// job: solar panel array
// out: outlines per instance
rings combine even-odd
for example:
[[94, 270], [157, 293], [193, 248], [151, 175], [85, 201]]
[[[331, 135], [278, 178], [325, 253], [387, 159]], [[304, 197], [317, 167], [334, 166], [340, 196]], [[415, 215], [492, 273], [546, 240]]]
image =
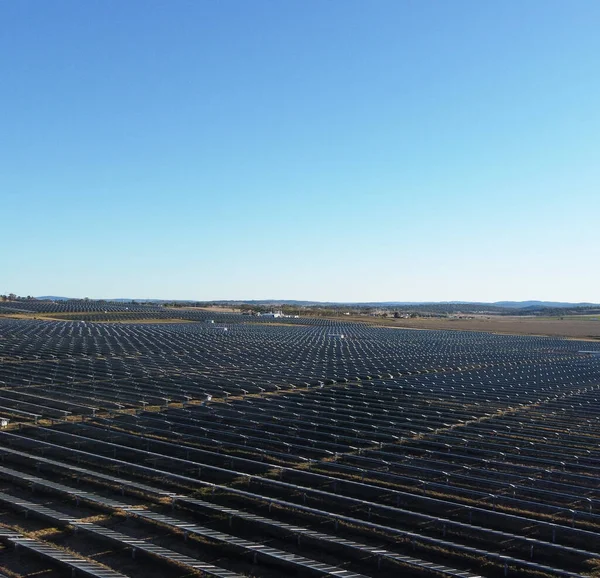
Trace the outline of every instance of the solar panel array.
[[[23, 576], [27, 570], [94, 576], [340, 576], [344, 577], [439, 576], [591, 576], [600, 566], [600, 356], [581, 353], [581, 343], [554, 338], [507, 336], [470, 332], [414, 331], [304, 318], [272, 324], [242, 315], [182, 310], [175, 313], [188, 323], [137, 324], [0, 319], [0, 416], [10, 422], [0, 433], [0, 539], [7, 562], [0, 561], [0, 572]], [[56, 304], [56, 310], [82, 316], [88, 314], [161, 316], [159, 307], [111, 305], [111, 310], [84, 303]], [[589, 342], [585, 351], [600, 351], [600, 343]], [[43, 311], [42, 304], [19, 303]]]

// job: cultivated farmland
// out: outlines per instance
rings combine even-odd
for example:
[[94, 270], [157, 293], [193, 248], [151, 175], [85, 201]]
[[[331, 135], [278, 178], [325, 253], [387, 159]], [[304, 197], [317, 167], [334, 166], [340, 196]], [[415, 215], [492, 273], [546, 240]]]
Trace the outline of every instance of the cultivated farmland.
[[10, 421], [0, 432], [0, 573], [8, 576], [207, 577], [434, 577], [516, 576], [547, 577], [600, 576], [600, 343], [458, 331], [414, 331], [304, 318], [277, 325], [233, 313], [113, 304], [2, 303], [0, 313], [18, 318], [0, 318], [0, 416]]

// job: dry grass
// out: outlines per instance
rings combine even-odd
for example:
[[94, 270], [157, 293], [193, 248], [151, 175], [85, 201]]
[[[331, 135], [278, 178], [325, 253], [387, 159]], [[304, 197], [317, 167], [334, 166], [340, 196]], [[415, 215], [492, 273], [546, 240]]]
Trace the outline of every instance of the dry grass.
[[[468, 316], [471, 318], [419, 318], [407, 319], [379, 318], [367, 316], [354, 315], [343, 317], [344, 321], [366, 323], [370, 325], [394, 328], [429, 330], [449, 330], [472, 331], [517, 335], [533, 335], [563, 337], [572, 339], [593, 341], [600, 340], [600, 315], [552, 317], [522, 316]], [[339, 321], [340, 317], [330, 318]]]
[[115, 516], [104, 514], [95, 515], [86, 517], [78, 519], [78, 522], [87, 523], [92, 523], [99, 524], [110, 520]]
[[0, 313], [0, 318], [23, 319], [44, 319], [43, 315], [35, 315], [31, 313]]
[[227, 307], [213, 306], [199, 307], [189, 306], [179, 307], [173, 308], [175, 307], [166, 306], [165, 309], [170, 309], [178, 311], [208, 311], [216, 313], [228, 312], [229, 313], [238, 312], [241, 310], [238, 308]]
[[[476, 331], [505, 334], [551, 336], [593, 341], [600, 340], [600, 315], [569, 315], [560, 317], [480, 315], [471, 315], [465, 318], [451, 317], [399, 319], [373, 317], [366, 315], [354, 315], [329, 318], [338, 321], [366, 323], [375, 326], [410, 329]], [[94, 321], [100, 323], [146, 324], [193, 323], [193, 320], [177, 318], [148, 318], [132, 319], [122, 318], [132, 313], [127, 311], [112, 311], [108, 313], [99, 312], [23, 313], [0, 313], [0, 318], [27, 319], [34, 319], [50, 321], [65, 320], [76, 320], [83, 315], [93, 318], [109, 315], [111, 319]], [[236, 308], [218, 307], [180, 307], [171, 311], [185, 311], [238, 312]], [[302, 324], [283, 321], [259, 322], [263, 325], [286, 326], [291, 325], [298, 326]], [[258, 323], [249, 317], [247, 323]]]
[[[106, 313], [102, 312], [72, 312], [50, 313], [0, 313], [0, 318], [23, 319], [49, 321], [78, 321], [98, 323], [140, 324], [161, 324], [184, 323], [194, 323], [194, 320], [178, 318], [154, 318], [124, 319], [120, 317], [131, 312], [123, 311]], [[111, 319], [93, 319], [101, 316], [105, 317], [109, 316]], [[84, 316], [87, 318], [92, 317], [93, 320], [80, 320]]]
[[8, 578], [22, 578], [23, 574], [18, 574], [14, 572], [5, 566], [0, 565], [0, 571]]
[[60, 535], [62, 531], [57, 528], [45, 528], [40, 530], [34, 531], [24, 532], [27, 536], [27, 537], [38, 540], [44, 540], [44, 538], [51, 538], [54, 536]]

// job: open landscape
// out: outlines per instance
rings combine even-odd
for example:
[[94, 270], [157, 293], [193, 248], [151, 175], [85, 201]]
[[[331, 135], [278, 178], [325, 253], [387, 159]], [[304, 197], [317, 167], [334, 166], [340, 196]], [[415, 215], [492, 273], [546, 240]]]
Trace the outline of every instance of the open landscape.
[[378, 326], [419, 329], [473, 331], [477, 331], [518, 335], [529, 335], [552, 336], [595, 341], [600, 339], [600, 314], [590, 315], [544, 316], [477, 315], [461, 317], [456, 316], [442, 317], [421, 317], [405, 319], [383, 318], [377, 318], [353, 315], [347, 318], [353, 321], [367, 323]]
[[225, 311], [86, 301], [48, 302], [3, 302], [0, 323], [0, 510], [0, 572], [7, 576], [185, 577], [190, 576], [236, 577], [325, 576], [349, 578], [518, 576], [551, 577], [600, 576], [600, 450], [600, 344], [552, 337], [518, 336], [466, 331], [395, 329], [347, 319], [250, 317]]
[[600, 578], [600, 164], [599, 0], [375, 0], [7, 0], [0, 2], [2, 94], [0, 161], [0, 578]]

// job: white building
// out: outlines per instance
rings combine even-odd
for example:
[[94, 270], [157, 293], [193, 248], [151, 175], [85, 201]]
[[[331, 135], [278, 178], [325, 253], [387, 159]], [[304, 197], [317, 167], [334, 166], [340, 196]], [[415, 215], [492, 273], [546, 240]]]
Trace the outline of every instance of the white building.
[[277, 318], [285, 317], [285, 315], [280, 311], [274, 311], [276, 312], [262, 313], [261, 315], [262, 317]]

